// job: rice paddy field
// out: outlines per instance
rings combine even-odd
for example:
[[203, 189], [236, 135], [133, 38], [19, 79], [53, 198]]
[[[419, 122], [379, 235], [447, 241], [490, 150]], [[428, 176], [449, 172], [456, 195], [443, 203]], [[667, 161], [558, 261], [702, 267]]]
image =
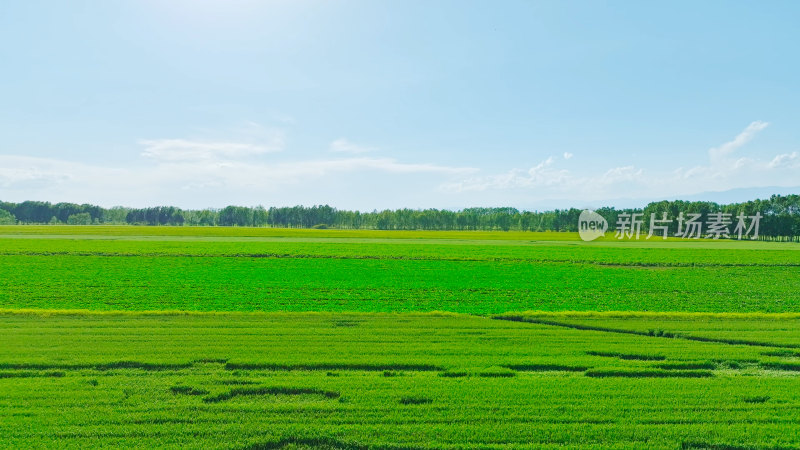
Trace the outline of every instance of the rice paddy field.
[[406, 232], [224, 228], [0, 226], [0, 446], [7, 448], [162, 447], [244, 449], [366, 449], [547, 448], [800, 449], [800, 245], [790, 243], [660, 240], [618, 241], [610, 237], [586, 244], [570, 233]]

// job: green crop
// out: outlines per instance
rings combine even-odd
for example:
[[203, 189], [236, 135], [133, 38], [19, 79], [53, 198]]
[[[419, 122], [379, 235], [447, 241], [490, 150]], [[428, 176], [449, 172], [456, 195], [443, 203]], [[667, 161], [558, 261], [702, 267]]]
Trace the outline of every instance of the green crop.
[[[696, 241], [592, 242], [521, 240], [522, 235], [537, 238], [557, 233], [492, 233], [404, 232], [392, 239], [390, 233], [367, 231], [183, 228], [100, 227], [94, 232], [109, 231], [108, 235], [78, 235], [70, 239], [49, 233], [95, 227], [4, 227], [3, 231], [17, 231], [16, 237], [0, 238], [0, 307], [113, 310], [276, 311], [447, 311], [484, 314], [531, 310], [769, 312], [797, 311], [800, 306], [799, 246], [795, 244]], [[136, 231], [152, 234], [141, 236], [122, 234]]]
[[608, 237], [587, 244], [568, 233], [410, 232], [209, 228], [0, 226], [0, 447], [82, 448], [97, 447], [268, 449], [608, 448], [737, 449], [800, 448], [797, 417], [800, 412], [800, 248], [797, 244], [724, 241], [617, 241]]
[[[705, 342], [446, 314], [250, 313], [169, 314], [8, 312], [0, 315], [0, 441], [7, 447], [168, 446], [191, 448], [266, 448], [327, 446], [331, 448], [447, 448], [468, 447], [680, 448], [692, 445], [710, 448], [764, 448], [800, 446], [800, 434], [795, 433], [800, 393], [800, 379], [795, 356], [763, 356], [770, 347]], [[727, 329], [736, 330], [743, 339], [764, 340], [770, 331], [797, 330], [800, 318], [759, 319], [758, 331], [747, 331], [747, 319], [682, 315], [677, 328], [697, 335]], [[639, 329], [649, 321], [630, 318], [629, 329]], [[548, 315], [552, 321], [570, 320], [567, 315]], [[603, 315], [584, 317], [584, 321], [602, 321]]]

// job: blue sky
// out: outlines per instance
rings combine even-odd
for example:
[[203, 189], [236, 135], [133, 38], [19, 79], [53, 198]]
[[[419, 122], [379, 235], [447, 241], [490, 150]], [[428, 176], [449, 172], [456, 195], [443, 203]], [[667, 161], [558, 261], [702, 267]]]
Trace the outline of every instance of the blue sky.
[[29, 199], [137, 206], [168, 204], [184, 207], [321, 204], [366, 210], [403, 207], [514, 206], [527, 209], [614, 204], [690, 196], [705, 192], [769, 186], [800, 193], [800, 54], [800, 2], [618, 2], [278, 1], [233, 0], [29, 1], [4, 4], [0, 24], [0, 201]]

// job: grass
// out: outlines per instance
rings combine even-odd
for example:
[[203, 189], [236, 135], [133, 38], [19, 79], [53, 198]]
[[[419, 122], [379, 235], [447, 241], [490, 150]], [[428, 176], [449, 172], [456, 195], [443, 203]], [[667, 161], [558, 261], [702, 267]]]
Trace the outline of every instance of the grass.
[[574, 366], [559, 364], [511, 364], [503, 366], [515, 371], [530, 372], [550, 372], [552, 371], [583, 372], [589, 369], [585, 366]]
[[[540, 313], [525, 313], [520, 314], [494, 316], [493, 319], [521, 322], [580, 330], [671, 339], [680, 339], [699, 342], [709, 342], [728, 345], [744, 345], [756, 347], [774, 347], [784, 349], [800, 348], [800, 337], [795, 330], [781, 330], [777, 336], [775, 332], [765, 333], [747, 333], [748, 338], [742, 338], [742, 330], [759, 330], [764, 320], [771, 320], [769, 315], [755, 315], [751, 316], [734, 314], [696, 315], [693, 320], [691, 315], [683, 315], [690, 319], [681, 321], [680, 315], [649, 316], [650, 319], [631, 317], [627, 319], [614, 318], [614, 314], [603, 317], [583, 317], [573, 318], [575, 314], [557, 315], [544, 315]], [[722, 318], [730, 320], [740, 317], [740, 326], [731, 328], [703, 330], [698, 332], [694, 329], [682, 330], [678, 328], [701, 317]], [[667, 331], [652, 334], [651, 330], [645, 331], [641, 328], [655, 324], [675, 328], [680, 331]], [[796, 317], [789, 314], [782, 317]]]
[[171, 386], [170, 391], [174, 394], [189, 395], [193, 395], [200, 396], [208, 394], [208, 390], [194, 388], [189, 386]]
[[747, 403], [763, 403], [767, 402], [770, 398], [769, 396], [754, 396], [750, 397], [745, 397], [741, 400]]
[[[791, 432], [800, 400], [800, 378], [792, 370], [776, 370], [769, 363], [779, 360], [757, 347], [594, 331], [442, 313], [244, 313], [184, 314], [12, 313], [0, 314], [0, 359], [3, 373], [37, 374], [0, 379], [0, 432], [8, 446], [64, 447], [85, 445], [112, 446], [243, 448], [268, 443], [304, 442], [311, 437], [373, 448], [451, 448], [468, 441], [474, 447], [502, 446], [629, 448], [678, 448], [681, 442], [712, 442], [741, 446], [800, 446], [800, 435]], [[747, 319], [685, 315], [680, 325], [697, 333], [724, 328], [741, 329]], [[776, 316], [750, 333], [796, 329], [796, 319]], [[664, 361], [592, 356], [590, 352], [664, 356]], [[755, 361], [735, 369], [712, 361]], [[40, 376], [59, 367], [63, 377]], [[342, 319], [359, 326], [336, 326]], [[633, 318], [630, 327], [647, 326]], [[767, 391], [770, 399], [757, 401]], [[385, 370], [401, 376], [384, 376]]]
[[421, 397], [402, 397], [399, 401], [400, 404], [405, 405], [418, 405], [434, 403], [432, 399]]
[[447, 372], [442, 372], [438, 374], [440, 377], [451, 378], [460, 378], [469, 376], [468, 372], [462, 371], [445, 371]]
[[322, 389], [309, 388], [287, 387], [279, 386], [281, 387], [248, 387], [234, 388], [230, 390], [216, 395], [203, 398], [203, 401], [207, 403], [215, 403], [230, 400], [236, 397], [257, 396], [291, 396], [314, 395], [329, 399], [335, 399], [340, 397], [339, 392], [320, 390]]
[[660, 369], [667, 370], [715, 370], [719, 365], [712, 362], [685, 362], [683, 363], [679, 362], [677, 363], [673, 363], [659, 364], [655, 366]]
[[773, 362], [765, 362], [760, 365], [765, 369], [776, 370], [791, 371], [800, 372], [800, 363]]
[[799, 244], [667, 240], [619, 242], [608, 238], [586, 244], [568, 233], [412, 232], [222, 228], [16, 226], [0, 228], [0, 447], [102, 447], [263, 449], [640, 448], [775, 449], [800, 447], [797, 417], [800, 410], [800, 276]]
[[[677, 339], [700, 342], [707, 342], [727, 345], [765, 347], [773, 347], [781, 349], [789, 349], [800, 348], [800, 336], [794, 329], [774, 330], [769, 322], [779, 317], [786, 318], [793, 325], [799, 322], [796, 315], [764, 315], [718, 314], [714, 315], [700, 314], [666, 314], [662, 315], [642, 314], [612, 314], [589, 316], [571, 313], [563, 314], [546, 314], [534, 312], [518, 314], [493, 316], [494, 319], [520, 322], [588, 331], [652, 337], [662, 339]], [[713, 325], [702, 330], [693, 329], [693, 323], [704, 318]], [[655, 324], [665, 328], [671, 328], [675, 331], [656, 333], [645, 330]], [[777, 350], [782, 356], [791, 350]], [[715, 322], [721, 326], [714, 327]], [[768, 331], [759, 332], [764, 329]]]
[[[800, 311], [800, 276], [800, 245], [759, 242], [662, 241], [657, 242], [575, 241], [573, 234], [480, 232], [380, 232], [376, 231], [139, 227], [0, 227], [0, 309], [80, 309], [104, 311], [353, 311], [376, 312], [446, 311], [487, 315], [529, 310], [550, 311], [768, 312], [775, 313]], [[641, 330], [670, 337], [671, 330]]]
[[617, 358], [624, 360], [658, 361], [661, 361], [667, 359], [663, 356], [659, 355], [652, 355], [634, 354], [617, 352], [597, 351], [587, 351], [587, 354], [594, 356], [608, 357]]
[[586, 376], [599, 378], [612, 377], [637, 378], [701, 378], [715, 376], [712, 372], [708, 371], [692, 370], [589, 370], [585, 372]]
[[442, 370], [441, 368], [430, 364], [405, 364], [401, 363], [387, 364], [372, 364], [360, 363], [356, 364], [348, 363], [324, 363], [302, 364], [240, 363], [225, 363], [225, 369], [230, 370], [258, 370], [281, 371], [303, 370], [308, 371], [329, 371], [333, 370], [346, 371], [374, 371], [388, 373], [395, 373], [391, 370], [420, 371], [435, 371]]

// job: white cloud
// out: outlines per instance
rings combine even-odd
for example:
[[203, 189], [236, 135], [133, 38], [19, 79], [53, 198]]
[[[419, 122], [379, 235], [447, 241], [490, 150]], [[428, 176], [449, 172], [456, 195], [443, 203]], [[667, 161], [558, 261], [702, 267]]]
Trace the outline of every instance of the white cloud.
[[[4, 200], [43, 200], [77, 202], [88, 202], [92, 199], [105, 200], [115, 204], [129, 199], [130, 195], [142, 195], [153, 187], [149, 174], [134, 174], [131, 170], [98, 166], [55, 159], [30, 157], [11, 155], [0, 155], [0, 183]], [[118, 197], [118, 200], [110, 200]]]
[[443, 184], [442, 189], [450, 191], [458, 192], [471, 191], [481, 191], [493, 189], [526, 188], [541, 186], [552, 186], [569, 182], [570, 178], [569, 170], [553, 168], [554, 158], [550, 157], [527, 170], [513, 169], [503, 174], [475, 177], [463, 180], [459, 182]]
[[340, 138], [331, 142], [330, 147], [330, 151], [334, 152], [347, 153], [351, 153], [355, 154], [372, 152], [376, 148], [360, 145], [352, 142], [344, 138]]
[[255, 202], [285, 204], [322, 201], [330, 185], [351, 187], [353, 194], [365, 189], [374, 195], [383, 191], [388, 198], [396, 197], [407, 175], [417, 175], [426, 178], [415, 178], [417, 185], [434, 189], [443, 179], [475, 173], [478, 169], [425, 163], [409, 163], [390, 158], [367, 158], [319, 159], [267, 162], [257, 159], [237, 158], [254, 154], [248, 146], [218, 145], [201, 146], [191, 145], [192, 153], [157, 153], [156, 164], [133, 165], [123, 168], [117, 168], [53, 159], [6, 155], [0, 155], [0, 187], [3, 191], [3, 200], [19, 201], [27, 199], [97, 203], [107, 206], [122, 204], [133, 206], [172, 204], [187, 207], [221, 206], [230, 203]]
[[713, 161], [723, 158], [729, 155], [739, 148], [743, 146], [753, 139], [757, 133], [763, 130], [769, 125], [767, 122], [755, 121], [751, 123], [731, 141], [725, 143], [718, 147], [709, 149], [709, 158]]
[[391, 158], [347, 158], [344, 159], [291, 161], [268, 165], [247, 166], [254, 170], [256, 178], [264, 176], [273, 180], [280, 180], [288, 182], [302, 181], [308, 177], [318, 177], [336, 173], [366, 171], [373, 171], [400, 174], [424, 173], [446, 175], [470, 174], [478, 169], [463, 167], [454, 167], [431, 164], [403, 163]]
[[595, 184], [594, 181], [604, 185], [609, 185], [622, 182], [640, 182], [644, 180], [643, 175], [644, 173], [642, 168], [638, 169], [633, 166], [624, 166], [613, 168], [608, 170], [595, 180], [590, 181], [591, 184]]
[[796, 151], [791, 153], [786, 154], [782, 154], [776, 155], [773, 159], [768, 165], [771, 168], [800, 168], [800, 157]]
[[458, 182], [445, 183], [441, 186], [445, 191], [458, 192], [523, 189], [530, 191], [539, 197], [546, 195], [555, 198], [593, 199], [600, 195], [612, 194], [623, 191], [620, 187], [650, 183], [642, 169], [631, 166], [626, 166], [611, 168], [600, 174], [579, 176], [565, 169], [558, 169], [553, 167], [555, 160], [552, 156], [527, 170], [513, 169], [503, 174], [469, 178]]
[[350, 164], [354, 164], [361, 167], [386, 171], [396, 173], [430, 173], [453, 174], [467, 174], [476, 172], [479, 169], [467, 167], [457, 167], [423, 163], [424, 164], [414, 163], [401, 163], [393, 159], [387, 158], [382, 159], [359, 159], [343, 160]]
[[574, 156], [573, 153], [568, 152], [564, 152], [563, 156], [565, 160], [569, 160], [570, 159]]
[[159, 161], [192, 161], [215, 160], [228, 160], [239, 159], [267, 153], [281, 151], [283, 147], [283, 136], [275, 136], [273, 140], [267, 144], [257, 145], [248, 143], [228, 142], [215, 142], [180, 139], [143, 140], [139, 142], [144, 148], [142, 155]]
[[7, 189], [35, 188], [56, 185], [70, 179], [68, 175], [59, 170], [59, 164], [52, 163], [45, 159], [6, 155], [0, 155], [0, 187]]
[[256, 125], [247, 124], [252, 133], [235, 140], [166, 139], [141, 141], [144, 157], [123, 167], [111, 167], [53, 159], [0, 155], [0, 199], [14, 201], [34, 199], [98, 203], [107, 206], [118, 204], [137, 206], [171, 204], [187, 207], [221, 206], [229, 203], [252, 204], [291, 204], [329, 202], [339, 207], [363, 207], [365, 199], [371, 199], [367, 207], [460, 207], [475, 203], [524, 205], [543, 199], [600, 202], [606, 199], [666, 197], [745, 187], [772, 186], [797, 186], [800, 152], [783, 153], [767, 158], [735, 154], [767, 124], [754, 121], [733, 140], [711, 150], [706, 164], [688, 168], [655, 167], [643, 168], [628, 164], [610, 168], [587, 164], [581, 167], [570, 164], [570, 171], [559, 166], [573, 156], [567, 152], [562, 157], [549, 157], [528, 168], [515, 168], [497, 173], [487, 173], [473, 167], [404, 161], [388, 157], [377, 158], [370, 155], [328, 155], [320, 158], [291, 159], [291, 154], [271, 155], [283, 148], [283, 136]]
[[56, 159], [9, 155], [0, 155], [0, 187], [7, 189], [35, 189], [53, 187], [70, 183], [85, 183], [91, 180], [107, 183], [113, 186], [116, 179], [127, 172], [125, 169], [113, 168], [104, 168], [73, 162]]
[[750, 124], [732, 140], [717, 147], [709, 149], [709, 164], [695, 167], [685, 171], [680, 170], [678, 173], [680, 178], [686, 179], [705, 179], [722, 180], [732, 178], [754, 169], [764, 169], [764, 164], [755, 159], [748, 157], [734, 157], [735, 152], [753, 139], [757, 134], [768, 126], [767, 122], [755, 121]]
[[[442, 184], [443, 190], [451, 192], [486, 192], [494, 190], [504, 191], [507, 198], [514, 192], [540, 199], [568, 199], [590, 201], [619, 198], [664, 197], [693, 194], [710, 191], [721, 191], [737, 188], [767, 186], [798, 186], [798, 174], [791, 169], [800, 169], [800, 154], [795, 152], [778, 155], [767, 161], [751, 156], [737, 156], [736, 151], [741, 149], [769, 124], [756, 121], [751, 123], [732, 140], [708, 151], [708, 163], [687, 169], [681, 168], [656, 167], [647, 169], [630, 165], [603, 169], [590, 167], [580, 172], [557, 169], [552, 157], [527, 170], [516, 168], [500, 174], [475, 176]], [[564, 160], [570, 159], [572, 154], [564, 153]]]

